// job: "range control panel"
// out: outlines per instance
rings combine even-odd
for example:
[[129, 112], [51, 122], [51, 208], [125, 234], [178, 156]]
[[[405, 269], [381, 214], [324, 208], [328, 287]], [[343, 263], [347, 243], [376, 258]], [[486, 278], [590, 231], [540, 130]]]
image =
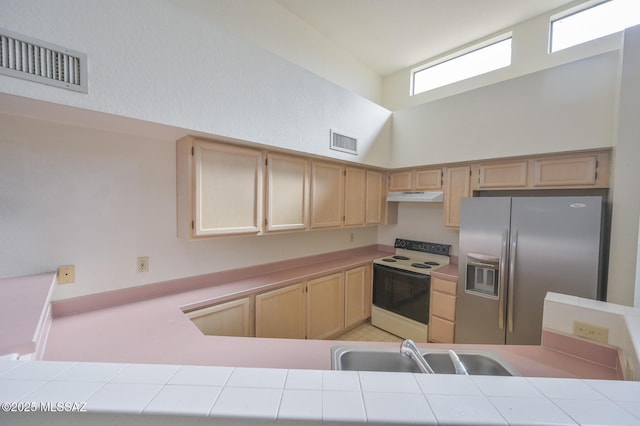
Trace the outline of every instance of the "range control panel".
[[451, 245], [417, 241], [401, 239], [396, 239], [395, 241], [394, 248], [399, 248], [403, 249], [423, 252], [427, 253], [431, 253], [440, 255], [449, 256], [450, 254]]

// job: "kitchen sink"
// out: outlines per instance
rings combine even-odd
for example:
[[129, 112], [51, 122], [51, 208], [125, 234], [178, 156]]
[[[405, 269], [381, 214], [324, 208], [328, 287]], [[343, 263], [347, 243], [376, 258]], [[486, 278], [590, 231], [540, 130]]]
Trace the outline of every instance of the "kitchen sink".
[[[332, 370], [404, 372], [420, 373], [418, 366], [412, 359], [399, 353], [399, 349], [393, 348], [371, 348], [343, 346], [332, 347]], [[471, 375], [518, 376], [517, 370], [493, 352], [484, 350], [467, 350], [461, 349], [455, 351], [467, 371]], [[436, 374], [455, 374], [455, 369], [447, 350], [437, 349], [421, 350], [423, 356], [432, 368]]]

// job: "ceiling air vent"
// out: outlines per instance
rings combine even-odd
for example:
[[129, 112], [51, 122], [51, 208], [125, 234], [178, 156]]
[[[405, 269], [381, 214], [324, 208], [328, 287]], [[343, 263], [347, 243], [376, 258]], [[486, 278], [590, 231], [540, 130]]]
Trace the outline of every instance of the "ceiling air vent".
[[330, 149], [357, 155], [357, 139], [352, 137], [347, 136], [339, 133], [331, 129], [330, 133], [331, 137], [330, 142]]
[[0, 28], [0, 74], [28, 80], [49, 85], [86, 93], [88, 92], [86, 63], [88, 58], [85, 54], [19, 34]]

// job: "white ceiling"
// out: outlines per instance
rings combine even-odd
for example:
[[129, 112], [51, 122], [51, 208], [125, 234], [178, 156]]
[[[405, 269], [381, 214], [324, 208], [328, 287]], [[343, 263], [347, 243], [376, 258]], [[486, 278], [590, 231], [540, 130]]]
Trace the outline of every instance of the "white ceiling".
[[376, 73], [384, 76], [489, 35], [518, 23], [569, 4], [581, 2], [574, 0], [276, 0], [284, 7], [334, 42], [343, 47]]

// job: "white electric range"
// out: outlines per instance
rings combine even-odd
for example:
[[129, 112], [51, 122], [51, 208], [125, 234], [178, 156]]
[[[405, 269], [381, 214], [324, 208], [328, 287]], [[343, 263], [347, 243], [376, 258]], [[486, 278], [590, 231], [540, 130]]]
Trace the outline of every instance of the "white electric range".
[[372, 325], [385, 330], [402, 338], [409, 338], [417, 342], [427, 342], [430, 298], [430, 275], [432, 271], [449, 264], [450, 245], [400, 239], [396, 239], [394, 246], [396, 250], [395, 254], [373, 260], [374, 266], [372, 320]]

